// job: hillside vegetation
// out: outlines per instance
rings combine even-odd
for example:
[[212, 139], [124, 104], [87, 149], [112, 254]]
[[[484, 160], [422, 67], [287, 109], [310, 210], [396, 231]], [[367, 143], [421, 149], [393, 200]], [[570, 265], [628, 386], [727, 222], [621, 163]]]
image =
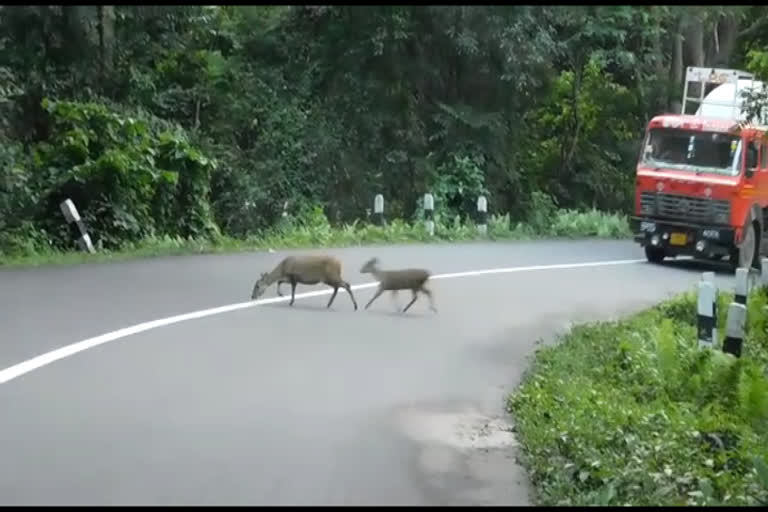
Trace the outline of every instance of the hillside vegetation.
[[[525, 461], [536, 490], [537, 505], [600, 506], [765, 506], [768, 502], [768, 320], [768, 291], [756, 289], [749, 296], [744, 352], [739, 360], [719, 350], [698, 350], [696, 293], [688, 293], [624, 320], [578, 326], [559, 343], [540, 350], [522, 385], [508, 400], [509, 409], [515, 416], [518, 434], [525, 453]], [[721, 293], [718, 302], [718, 332], [724, 332], [727, 307], [734, 295]]]
[[448, 229], [471, 222], [477, 195], [487, 195], [490, 212], [508, 223], [501, 231], [540, 233], [542, 225], [557, 235], [625, 234], [622, 217], [632, 205], [633, 167], [645, 123], [654, 114], [679, 108], [682, 72], [686, 64], [741, 67], [763, 74], [768, 70], [766, 7], [604, 6], [579, 7], [459, 6], [26, 6], [0, 7], [0, 259], [43, 252], [73, 250], [73, 239], [58, 207], [62, 198], [73, 198], [100, 249], [113, 251], [170, 240], [172, 244], [217, 245], [290, 233], [311, 227], [319, 210], [332, 228], [368, 223], [375, 193], [385, 195], [387, 220], [399, 219], [410, 226], [422, 216], [422, 194], [433, 192], [444, 239], [460, 237]]

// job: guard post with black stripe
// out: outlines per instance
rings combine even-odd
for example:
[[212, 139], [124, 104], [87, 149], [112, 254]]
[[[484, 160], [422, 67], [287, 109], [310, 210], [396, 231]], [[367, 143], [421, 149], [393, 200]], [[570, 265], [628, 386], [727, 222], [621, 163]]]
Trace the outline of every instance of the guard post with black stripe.
[[723, 344], [723, 352], [732, 354], [736, 357], [740, 357], [744, 338], [747, 315], [747, 300], [749, 293], [749, 281], [750, 273], [748, 268], [737, 268], [735, 272], [735, 282], [734, 301], [730, 304], [727, 318], [726, 335]]
[[69, 225], [72, 236], [81, 250], [91, 253], [95, 253], [95, 249], [93, 245], [85, 224], [81, 218], [77, 209], [71, 199], [67, 199], [60, 204], [60, 208], [66, 220]]
[[718, 304], [717, 300], [718, 296], [718, 291], [717, 286], [715, 283], [715, 272], [703, 272], [703, 280], [711, 283], [713, 287], [714, 293], [712, 298], [713, 302], [712, 307], [712, 315], [714, 319], [712, 339], [714, 345], [718, 345], [720, 341], [718, 337], [717, 320], [718, 322]]
[[746, 305], [749, 291], [749, 270], [746, 268], [737, 268], [735, 272], [735, 287], [734, 302], [739, 304]]
[[740, 303], [732, 302], [729, 307], [727, 320], [726, 335], [723, 344], [723, 352], [731, 354], [738, 358], [741, 354], [744, 337], [747, 312], [747, 306]]
[[431, 193], [426, 193], [424, 197], [424, 211], [425, 225], [429, 236], [434, 236], [434, 199]]
[[480, 234], [485, 235], [487, 232], [487, 199], [483, 196], [479, 196], [477, 200], [477, 208], [478, 230]]
[[707, 280], [706, 275], [703, 280], [699, 282], [698, 297], [698, 313], [697, 317], [698, 333], [698, 344], [699, 348], [712, 349], [717, 341], [716, 328], [716, 291], [714, 283]]
[[376, 194], [374, 201], [374, 223], [379, 226], [384, 226], [384, 198], [382, 194]]
[[764, 291], [768, 291], [768, 258], [761, 258], [761, 266], [760, 285]]

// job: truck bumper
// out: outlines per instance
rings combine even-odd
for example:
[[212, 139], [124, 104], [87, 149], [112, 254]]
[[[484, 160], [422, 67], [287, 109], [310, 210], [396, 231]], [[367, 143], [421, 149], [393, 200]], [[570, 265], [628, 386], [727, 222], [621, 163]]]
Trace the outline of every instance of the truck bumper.
[[722, 256], [730, 255], [735, 246], [735, 229], [727, 226], [714, 226], [694, 224], [683, 222], [662, 220], [644, 217], [630, 217], [630, 226], [634, 236], [634, 240], [642, 246], [662, 247], [669, 256], [683, 255], [694, 256], [707, 256], [711, 255]]

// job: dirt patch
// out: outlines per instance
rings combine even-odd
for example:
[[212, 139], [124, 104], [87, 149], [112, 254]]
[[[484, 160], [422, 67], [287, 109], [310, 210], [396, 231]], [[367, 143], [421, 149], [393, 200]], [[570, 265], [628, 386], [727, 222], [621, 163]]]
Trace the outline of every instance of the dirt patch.
[[415, 475], [420, 481], [425, 494], [431, 497], [432, 501], [446, 505], [530, 505], [527, 476], [516, 460], [518, 445], [507, 418], [490, 416], [470, 407], [445, 409], [411, 406], [397, 410], [396, 419], [399, 431], [417, 445], [414, 453]]
[[411, 407], [401, 411], [398, 416], [398, 422], [402, 432], [414, 441], [447, 445], [462, 450], [500, 448], [517, 446], [510, 424], [500, 418], [491, 418], [473, 410], [466, 410], [457, 412], [431, 411], [416, 407]]

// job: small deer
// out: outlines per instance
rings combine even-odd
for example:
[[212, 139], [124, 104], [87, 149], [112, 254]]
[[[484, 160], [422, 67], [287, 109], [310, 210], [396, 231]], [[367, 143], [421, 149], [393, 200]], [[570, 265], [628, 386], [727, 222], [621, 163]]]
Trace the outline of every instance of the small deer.
[[251, 298], [255, 299], [261, 296], [270, 285], [277, 282], [277, 292], [281, 297], [280, 285], [288, 282], [291, 286], [291, 297], [290, 306], [294, 305], [296, 284], [314, 285], [321, 282], [333, 287], [334, 291], [327, 305], [328, 309], [332, 304], [340, 287], [345, 289], [350, 297], [356, 311], [358, 307], [349, 284], [341, 278], [341, 264], [338, 259], [330, 256], [312, 255], [310, 256], [290, 256], [285, 258], [269, 273], [262, 273], [254, 285]]
[[417, 299], [419, 290], [429, 298], [431, 311], [437, 312], [431, 291], [426, 287], [426, 283], [430, 277], [430, 272], [423, 269], [408, 269], [384, 271], [379, 268], [379, 262], [378, 258], [371, 258], [361, 269], [361, 273], [370, 273], [380, 282], [377, 291], [365, 307], [366, 310], [384, 291], [391, 291], [394, 297], [398, 290], [402, 290], [411, 289], [413, 296], [411, 302], [401, 311], [405, 313]]

